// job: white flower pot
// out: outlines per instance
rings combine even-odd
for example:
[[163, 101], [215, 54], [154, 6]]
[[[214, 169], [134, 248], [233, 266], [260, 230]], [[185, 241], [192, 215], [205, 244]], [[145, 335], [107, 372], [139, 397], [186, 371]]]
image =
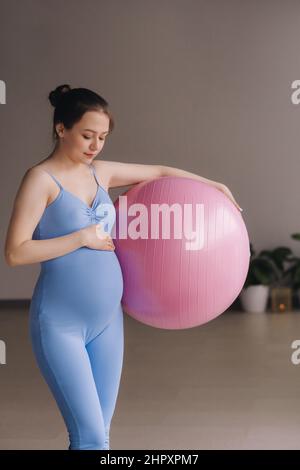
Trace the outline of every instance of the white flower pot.
[[269, 286], [259, 285], [253, 285], [255, 286], [250, 286], [245, 289], [243, 289], [240, 295], [240, 298], [243, 309], [248, 312], [265, 312], [267, 304], [269, 293]]

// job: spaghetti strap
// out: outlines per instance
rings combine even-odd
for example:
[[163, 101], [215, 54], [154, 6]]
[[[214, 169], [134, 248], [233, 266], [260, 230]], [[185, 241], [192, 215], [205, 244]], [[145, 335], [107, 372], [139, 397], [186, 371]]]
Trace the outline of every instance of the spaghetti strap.
[[94, 166], [91, 164], [90, 165], [90, 166], [92, 170], [94, 177], [98, 186], [101, 186], [99, 182], [98, 181], [95, 170]]
[[50, 175], [54, 180], [60, 188], [61, 189], [63, 189], [63, 187], [59, 182], [54, 176], [55, 175], [53, 175], [48, 171], [46, 170], [42, 170], [44, 171]]

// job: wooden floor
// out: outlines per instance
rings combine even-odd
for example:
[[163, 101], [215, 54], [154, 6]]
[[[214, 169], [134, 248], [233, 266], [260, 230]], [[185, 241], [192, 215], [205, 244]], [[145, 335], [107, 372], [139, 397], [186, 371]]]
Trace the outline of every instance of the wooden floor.
[[[205, 325], [187, 330], [170, 331], [153, 328], [137, 322], [125, 314], [125, 352], [121, 382], [117, 404], [111, 426], [110, 447], [116, 449], [300, 449], [300, 365], [294, 365], [291, 360], [293, 340], [300, 339], [300, 311], [281, 314], [227, 312]], [[38, 369], [32, 352], [28, 334], [28, 308], [3, 308], [0, 312], [0, 339], [6, 342], [6, 364], [0, 365], [0, 449], [68, 449], [67, 432], [57, 407]]]

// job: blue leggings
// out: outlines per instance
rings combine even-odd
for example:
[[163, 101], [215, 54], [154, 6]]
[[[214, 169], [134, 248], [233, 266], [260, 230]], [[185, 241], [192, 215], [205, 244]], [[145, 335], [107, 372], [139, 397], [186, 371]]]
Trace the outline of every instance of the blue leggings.
[[32, 346], [40, 369], [54, 396], [59, 407], [68, 429], [70, 442], [69, 449], [109, 449], [109, 432], [111, 419], [114, 411], [118, 392], [123, 360], [123, 313], [120, 306], [108, 325], [93, 339], [86, 344], [81, 336], [62, 331], [54, 327], [44, 326], [43, 321], [35, 319], [31, 321]]

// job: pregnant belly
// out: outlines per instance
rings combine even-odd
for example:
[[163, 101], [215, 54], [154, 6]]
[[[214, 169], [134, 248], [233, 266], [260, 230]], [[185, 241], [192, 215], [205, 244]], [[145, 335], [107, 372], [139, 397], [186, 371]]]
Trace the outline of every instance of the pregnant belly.
[[75, 315], [87, 319], [101, 315], [110, 315], [119, 307], [123, 292], [123, 278], [120, 263], [114, 251], [94, 250], [84, 247], [68, 254], [42, 263], [42, 269], [35, 289], [34, 296], [39, 296], [41, 300], [40, 307], [44, 314], [49, 314], [58, 320], [61, 315], [74, 318]]

